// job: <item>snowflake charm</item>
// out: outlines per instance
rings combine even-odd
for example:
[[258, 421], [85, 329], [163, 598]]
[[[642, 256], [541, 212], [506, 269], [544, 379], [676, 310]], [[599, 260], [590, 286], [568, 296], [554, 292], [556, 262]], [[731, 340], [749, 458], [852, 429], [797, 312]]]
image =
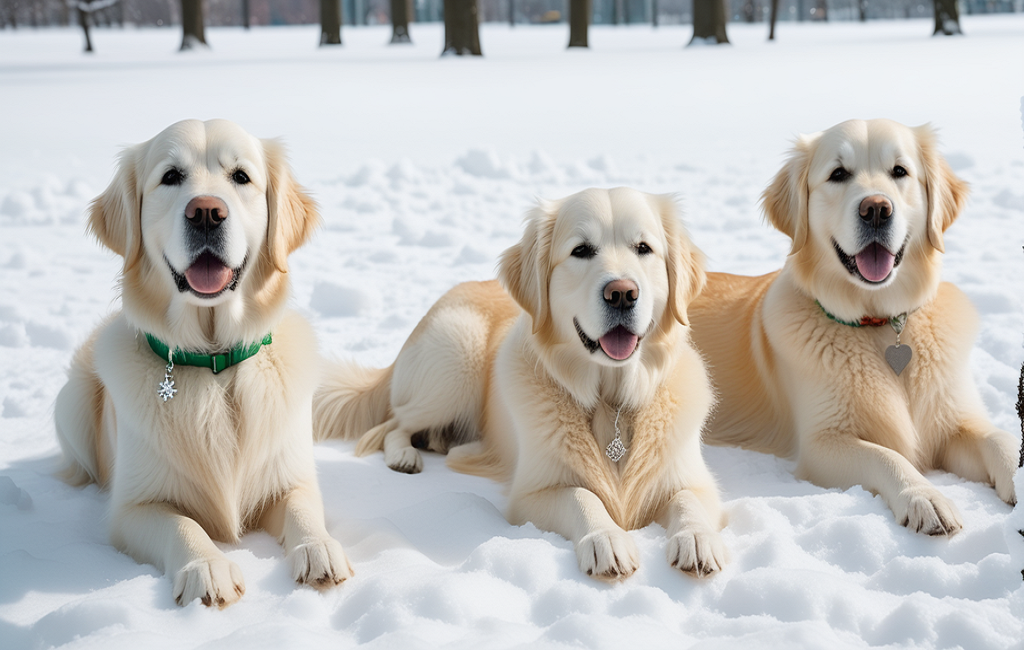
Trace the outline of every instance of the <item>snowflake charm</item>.
[[627, 450], [618, 436], [616, 436], [610, 444], [606, 448], [606, 455], [612, 462], [618, 462], [625, 454]]
[[174, 381], [170, 372], [173, 370], [173, 364], [169, 363], [165, 371], [165, 375], [163, 381], [158, 384], [157, 395], [165, 402], [173, 398], [177, 391], [177, 390], [174, 386]]

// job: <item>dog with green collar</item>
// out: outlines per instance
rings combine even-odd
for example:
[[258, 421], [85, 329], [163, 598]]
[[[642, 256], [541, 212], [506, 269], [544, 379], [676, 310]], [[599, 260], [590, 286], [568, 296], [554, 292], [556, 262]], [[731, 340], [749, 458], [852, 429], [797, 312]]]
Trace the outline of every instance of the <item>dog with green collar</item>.
[[228, 121], [188, 121], [176, 123], [151, 140], [124, 150], [112, 184], [92, 203], [88, 226], [99, 242], [124, 258], [120, 279], [122, 310], [108, 318], [77, 352], [55, 406], [56, 432], [64, 453], [64, 475], [72, 484], [96, 483], [110, 492], [110, 534], [113, 544], [139, 561], [156, 565], [171, 579], [174, 601], [183, 606], [198, 598], [204, 605], [223, 607], [235, 602], [246, 590], [241, 568], [213, 543], [232, 543], [249, 530], [263, 529], [281, 541], [296, 581], [317, 588], [333, 587], [353, 574], [341, 545], [327, 531], [313, 457], [311, 399], [318, 382], [316, 336], [302, 316], [288, 310], [287, 256], [307, 239], [320, 220], [316, 206], [294, 179], [278, 142], [255, 138]]

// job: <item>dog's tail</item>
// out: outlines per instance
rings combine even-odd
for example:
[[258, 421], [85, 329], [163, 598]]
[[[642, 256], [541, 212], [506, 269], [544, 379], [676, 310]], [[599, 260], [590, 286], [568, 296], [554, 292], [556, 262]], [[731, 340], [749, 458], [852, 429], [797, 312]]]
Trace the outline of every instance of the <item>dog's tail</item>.
[[315, 442], [331, 438], [354, 439], [386, 422], [391, 418], [390, 395], [392, 368], [376, 369], [362, 367], [350, 362], [334, 362], [327, 367], [326, 378], [315, 394], [313, 400], [313, 433]]
[[448, 451], [446, 463], [449, 468], [457, 472], [479, 476], [503, 483], [511, 480], [514, 468], [514, 459], [509, 450], [504, 450], [483, 441], [477, 441], [455, 447]]

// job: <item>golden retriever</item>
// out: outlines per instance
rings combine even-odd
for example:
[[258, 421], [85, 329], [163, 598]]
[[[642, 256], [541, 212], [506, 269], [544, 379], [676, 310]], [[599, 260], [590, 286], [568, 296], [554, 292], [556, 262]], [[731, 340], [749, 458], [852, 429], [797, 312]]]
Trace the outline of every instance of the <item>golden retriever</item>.
[[707, 432], [707, 441], [797, 458], [797, 476], [825, 487], [862, 486], [883, 498], [900, 523], [919, 533], [951, 535], [963, 527], [956, 506], [924, 478], [923, 472], [941, 468], [970, 480], [989, 482], [1006, 503], [1015, 503], [1013, 477], [1017, 463], [1017, 440], [991, 425], [971, 376], [968, 360], [978, 319], [968, 299], [952, 284], [939, 282], [944, 233], [957, 217], [967, 197], [967, 185], [955, 176], [938, 152], [931, 127], [909, 128], [888, 120], [852, 121], [799, 138], [788, 160], [763, 194], [763, 206], [769, 222], [792, 239], [792, 249], [781, 271], [753, 278], [711, 272], [706, 290], [691, 306], [694, 342], [707, 360], [721, 402]]
[[[199, 597], [205, 605], [229, 606], [245, 592], [241, 572], [211, 540], [234, 542], [247, 530], [260, 527], [281, 540], [297, 581], [322, 588], [338, 584], [353, 573], [341, 546], [327, 533], [312, 453], [311, 399], [319, 378], [315, 336], [306, 321], [285, 309], [288, 294], [287, 255], [304, 242], [320, 220], [314, 203], [294, 180], [279, 143], [256, 139], [229, 121], [190, 121], [174, 124], [149, 141], [124, 150], [115, 179], [90, 207], [89, 228], [99, 241], [125, 259], [120, 277], [122, 310], [106, 320], [77, 352], [55, 406], [56, 433], [64, 452], [65, 475], [72, 484], [97, 483], [111, 493], [111, 537], [114, 545], [139, 561], [154, 564], [173, 579], [173, 597], [182, 606]], [[199, 357], [236, 349], [236, 364], [225, 369], [185, 365], [184, 350]], [[173, 367], [157, 349], [160, 343], [175, 351]]]
[[514, 524], [529, 522], [572, 540], [581, 571], [605, 579], [625, 578], [638, 568], [638, 550], [628, 531], [658, 521], [667, 529], [669, 563], [684, 571], [702, 576], [719, 570], [727, 559], [719, 534], [723, 519], [715, 481], [702, 460], [700, 434], [714, 399], [702, 361], [689, 342], [686, 306], [704, 284], [703, 258], [685, 236], [670, 199], [621, 188], [610, 190], [593, 189], [537, 207], [529, 216], [522, 240], [502, 254], [498, 282], [461, 284], [442, 297], [416, 327], [391, 368], [367, 371], [344, 363], [336, 367], [314, 399], [314, 427], [317, 437], [362, 437], [357, 450], [364, 453], [383, 448], [387, 465], [401, 472], [420, 472], [422, 460], [413, 445], [449, 453], [450, 467], [510, 482], [509, 521]]

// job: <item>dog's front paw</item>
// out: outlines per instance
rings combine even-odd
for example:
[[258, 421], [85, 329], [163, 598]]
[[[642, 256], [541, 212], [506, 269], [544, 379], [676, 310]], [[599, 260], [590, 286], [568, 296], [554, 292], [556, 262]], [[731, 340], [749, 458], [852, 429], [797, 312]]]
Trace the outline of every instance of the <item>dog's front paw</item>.
[[905, 489], [900, 495], [901, 509], [895, 512], [898, 521], [912, 531], [932, 535], [943, 535], [950, 536], [960, 531], [963, 526], [958, 510], [954, 504], [932, 486], [917, 486]]
[[321, 539], [311, 539], [295, 547], [291, 552], [292, 571], [295, 581], [301, 584], [307, 584], [317, 589], [325, 589], [338, 585], [355, 574], [340, 544], [331, 537]]
[[995, 482], [995, 489], [1000, 499], [1012, 506], [1016, 505], [1017, 499], [1015, 492], [1015, 488], [1012, 475], [1009, 480], [1004, 480], [1000, 481], [998, 478]]
[[385, 461], [388, 467], [395, 471], [410, 474], [420, 473], [422, 471], [423, 461], [419, 451], [410, 446], [385, 451]]
[[669, 537], [666, 552], [670, 565], [680, 570], [698, 577], [704, 577], [721, 570], [724, 566], [728, 558], [728, 553], [720, 535], [714, 531], [705, 531], [683, 530]]
[[237, 601], [245, 592], [244, 580], [240, 568], [225, 557], [218, 557], [191, 561], [179, 570], [174, 578], [173, 594], [177, 604], [184, 606], [199, 598], [204, 605], [223, 608]]
[[581, 571], [600, 579], [609, 580], [618, 580], [632, 575], [639, 566], [639, 554], [635, 542], [627, 532], [621, 529], [592, 532], [583, 537], [576, 546], [577, 557]]

